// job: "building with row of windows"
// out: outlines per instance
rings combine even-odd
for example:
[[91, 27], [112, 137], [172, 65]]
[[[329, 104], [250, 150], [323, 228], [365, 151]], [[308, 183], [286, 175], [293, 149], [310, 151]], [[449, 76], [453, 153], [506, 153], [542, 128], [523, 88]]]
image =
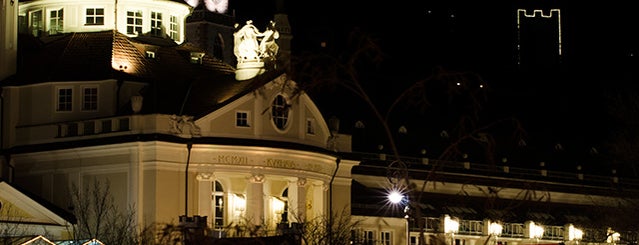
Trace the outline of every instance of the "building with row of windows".
[[[71, 186], [86, 187], [98, 182], [107, 183], [118, 208], [132, 208], [135, 223], [140, 227], [162, 224], [203, 224], [220, 237], [252, 236], [229, 227], [260, 227], [267, 237], [279, 234], [278, 227], [286, 228], [339, 214], [358, 222], [351, 232], [352, 244], [437, 244], [474, 245], [491, 243], [506, 245], [581, 243], [595, 244], [636, 243], [637, 228], [621, 220], [638, 216], [632, 212], [639, 188], [637, 180], [594, 175], [523, 169], [466, 162], [446, 162], [425, 158], [397, 158], [383, 154], [364, 154], [351, 151], [351, 135], [340, 134], [326, 119], [311, 97], [301, 91], [287, 73], [285, 65], [269, 66], [269, 62], [286, 63], [292, 37], [285, 13], [274, 15], [282, 55], [277, 61], [261, 55], [253, 60], [240, 60], [234, 48], [238, 43], [234, 18], [223, 5], [207, 6], [207, 1], [141, 0], [47, 0], [15, 1], [4, 0], [2, 4], [2, 22], [0, 26], [0, 53], [2, 178], [25, 193], [35, 194], [18, 202], [6, 195], [17, 195], [15, 189], [0, 193], [1, 210], [10, 206], [20, 211], [0, 217], [0, 224], [12, 223], [15, 216], [32, 225], [58, 227], [47, 235], [55, 239], [68, 239], [71, 235], [68, 230], [77, 220], [66, 215], [72, 212]], [[394, 188], [404, 192], [398, 203], [387, 203], [388, 191]], [[402, 178], [388, 177], [394, 171], [403, 172]]]

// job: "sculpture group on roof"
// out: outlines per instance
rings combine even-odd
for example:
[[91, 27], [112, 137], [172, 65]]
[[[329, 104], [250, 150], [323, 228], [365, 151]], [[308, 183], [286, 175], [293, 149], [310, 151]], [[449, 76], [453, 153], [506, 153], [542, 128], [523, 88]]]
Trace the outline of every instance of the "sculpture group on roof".
[[[254, 26], [252, 20], [248, 20], [245, 25], [234, 33], [234, 52], [238, 60], [238, 63], [251, 62], [258, 62], [263, 60], [274, 61], [279, 50], [279, 45], [274, 41], [279, 38], [279, 32], [276, 30], [274, 21], [270, 21], [264, 32], [260, 32], [257, 27]], [[236, 29], [240, 24], [235, 24]]]

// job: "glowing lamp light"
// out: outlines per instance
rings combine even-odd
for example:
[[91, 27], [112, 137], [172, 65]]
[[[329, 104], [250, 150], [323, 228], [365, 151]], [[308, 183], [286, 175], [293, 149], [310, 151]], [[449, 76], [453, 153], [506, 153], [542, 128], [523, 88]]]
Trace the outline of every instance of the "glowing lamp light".
[[572, 241], [575, 240], [581, 240], [583, 236], [583, 231], [580, 229], [576, 228], [572, 225], [569, 226], [568, 236], [568, 240]]
[[498, 236], [501, 235], [503, 229], [502, 225], [498, 223], [492, 222], [489, 226], [489, 230], [490, 234]]
[[391, 203], [396, 204], [400, 203], [403, 200], [404, 196], [400, 193], [397, 191], [391, 191], [388, 195], [388, 199]]
[[529, 238], [538, 238], [536, 239], [543, 237], [544, 232], [544, 228], [541, 226], [537, 225], [533, 222], [531, 222], [529, 228]]
[[242, 196], [238, 195], [234, 195], [233, 199], [234, 203], [234, 209], [237, 211], [244, 211], [245, 209], [246, 203], [246, 199]]
[[444, 218], [444, 227], [445, 233], [456, 233], [459, 229], [459, 222], [456, 220], [452, 219], [449, 215], [445, 215]]
[[284, 210], [285, 205], [284, 201], [281, 200], [277, 198], [272, 198], [272, 203], [273, 211], [277, 214], [282, 214]]
[[620, 233], [616, 232], [614, 232], [614, 233], [609, 236], [608, 235], [607, 242], [610, 243], [615, 243], [619, 241], [620, 239]]

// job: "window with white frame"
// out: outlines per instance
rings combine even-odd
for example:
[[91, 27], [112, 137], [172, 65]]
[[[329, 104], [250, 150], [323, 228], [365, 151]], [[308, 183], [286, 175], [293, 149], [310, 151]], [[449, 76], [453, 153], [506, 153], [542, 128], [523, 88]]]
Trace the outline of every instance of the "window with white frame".
[[162, 32], [162, 13], [156, 12], [151, 12], [151, 35], [159, 37], [161, 37], [163, 33]]
[[177, 16], [170, 16], [170, 22], [169, 35], [172, 40], [176, 41], [180, 41], [179, 38], [179, 27], [178, 20]]
[[380, 234], [380, 241], [382, 245], [392, 245], [392, 239], [391, 232], [389, 231], [382, 231]]
[[97, 86], [92, 86], [90, 87], [84, 87], [82, 90], [82, 110], [85, 111], [97, 111], [98, 107], [98, 90]]
[[214, 228], [219, 229], [225, 228], [224, 227], [224, 215], [225, 209], [224, 190], [220, 182], [216, 180], [213, 184], [213, 191], [212, 195], [214, 211], [213, 212], [214, 224]]
[[61, 88], [57, 88], [57, 93], [56, 98], [57, 100], [56, 111], [61, 112], [68, 112], [72, 111], [72, 105], [73, 89], [69, 87], [65, 87]]
[[236, 114], [236, 126], [239, 127], [250, 127], [249, 122], [249, 112], [245, 111], [237, 111]]
[[43, 14], [43, 10], [39, 10], [37, 11], [30, 12], [30, 20], [29, 29], [33, 35], [34, 36], [40, 36], [40, 33], [44, 31]]
[[85, 25], [104, 25], [104, 9], [102, 8], [88, 8], [86, 9], [85, 18]]
[[306, 123], [306, 132], [307, 134], [314, 135], [315, 133], [315, 119], [313, 118], [307, 118]]
[[63, 9], [57, 9], [59, 10], [54, 10], [50, 11], [49, 26], [49, 33], [52, 34], [57, 34], [62, 32], [63, 30], [63, 15], [64, 17]]
[[142, 12], [140, 11], [127, 11], [127, 34], [133, 35], [142, 34], [142, 29], [143, 19]]

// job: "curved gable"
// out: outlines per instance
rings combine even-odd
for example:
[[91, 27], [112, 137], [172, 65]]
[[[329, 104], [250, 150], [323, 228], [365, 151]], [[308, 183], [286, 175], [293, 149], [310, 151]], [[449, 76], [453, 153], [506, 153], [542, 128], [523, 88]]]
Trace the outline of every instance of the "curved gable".
[[198, 119], [196, 123], [201, 129], [202, 137], [220, 137], [243, 138], [273, 140], [297, 143], [325, 148], [330, 135], [330, 131], [320, 111], [313, 101], [304, 91], [300, 91], [295, 82], [287, 78], [285, 73], [235, 100], [209, 114]]

